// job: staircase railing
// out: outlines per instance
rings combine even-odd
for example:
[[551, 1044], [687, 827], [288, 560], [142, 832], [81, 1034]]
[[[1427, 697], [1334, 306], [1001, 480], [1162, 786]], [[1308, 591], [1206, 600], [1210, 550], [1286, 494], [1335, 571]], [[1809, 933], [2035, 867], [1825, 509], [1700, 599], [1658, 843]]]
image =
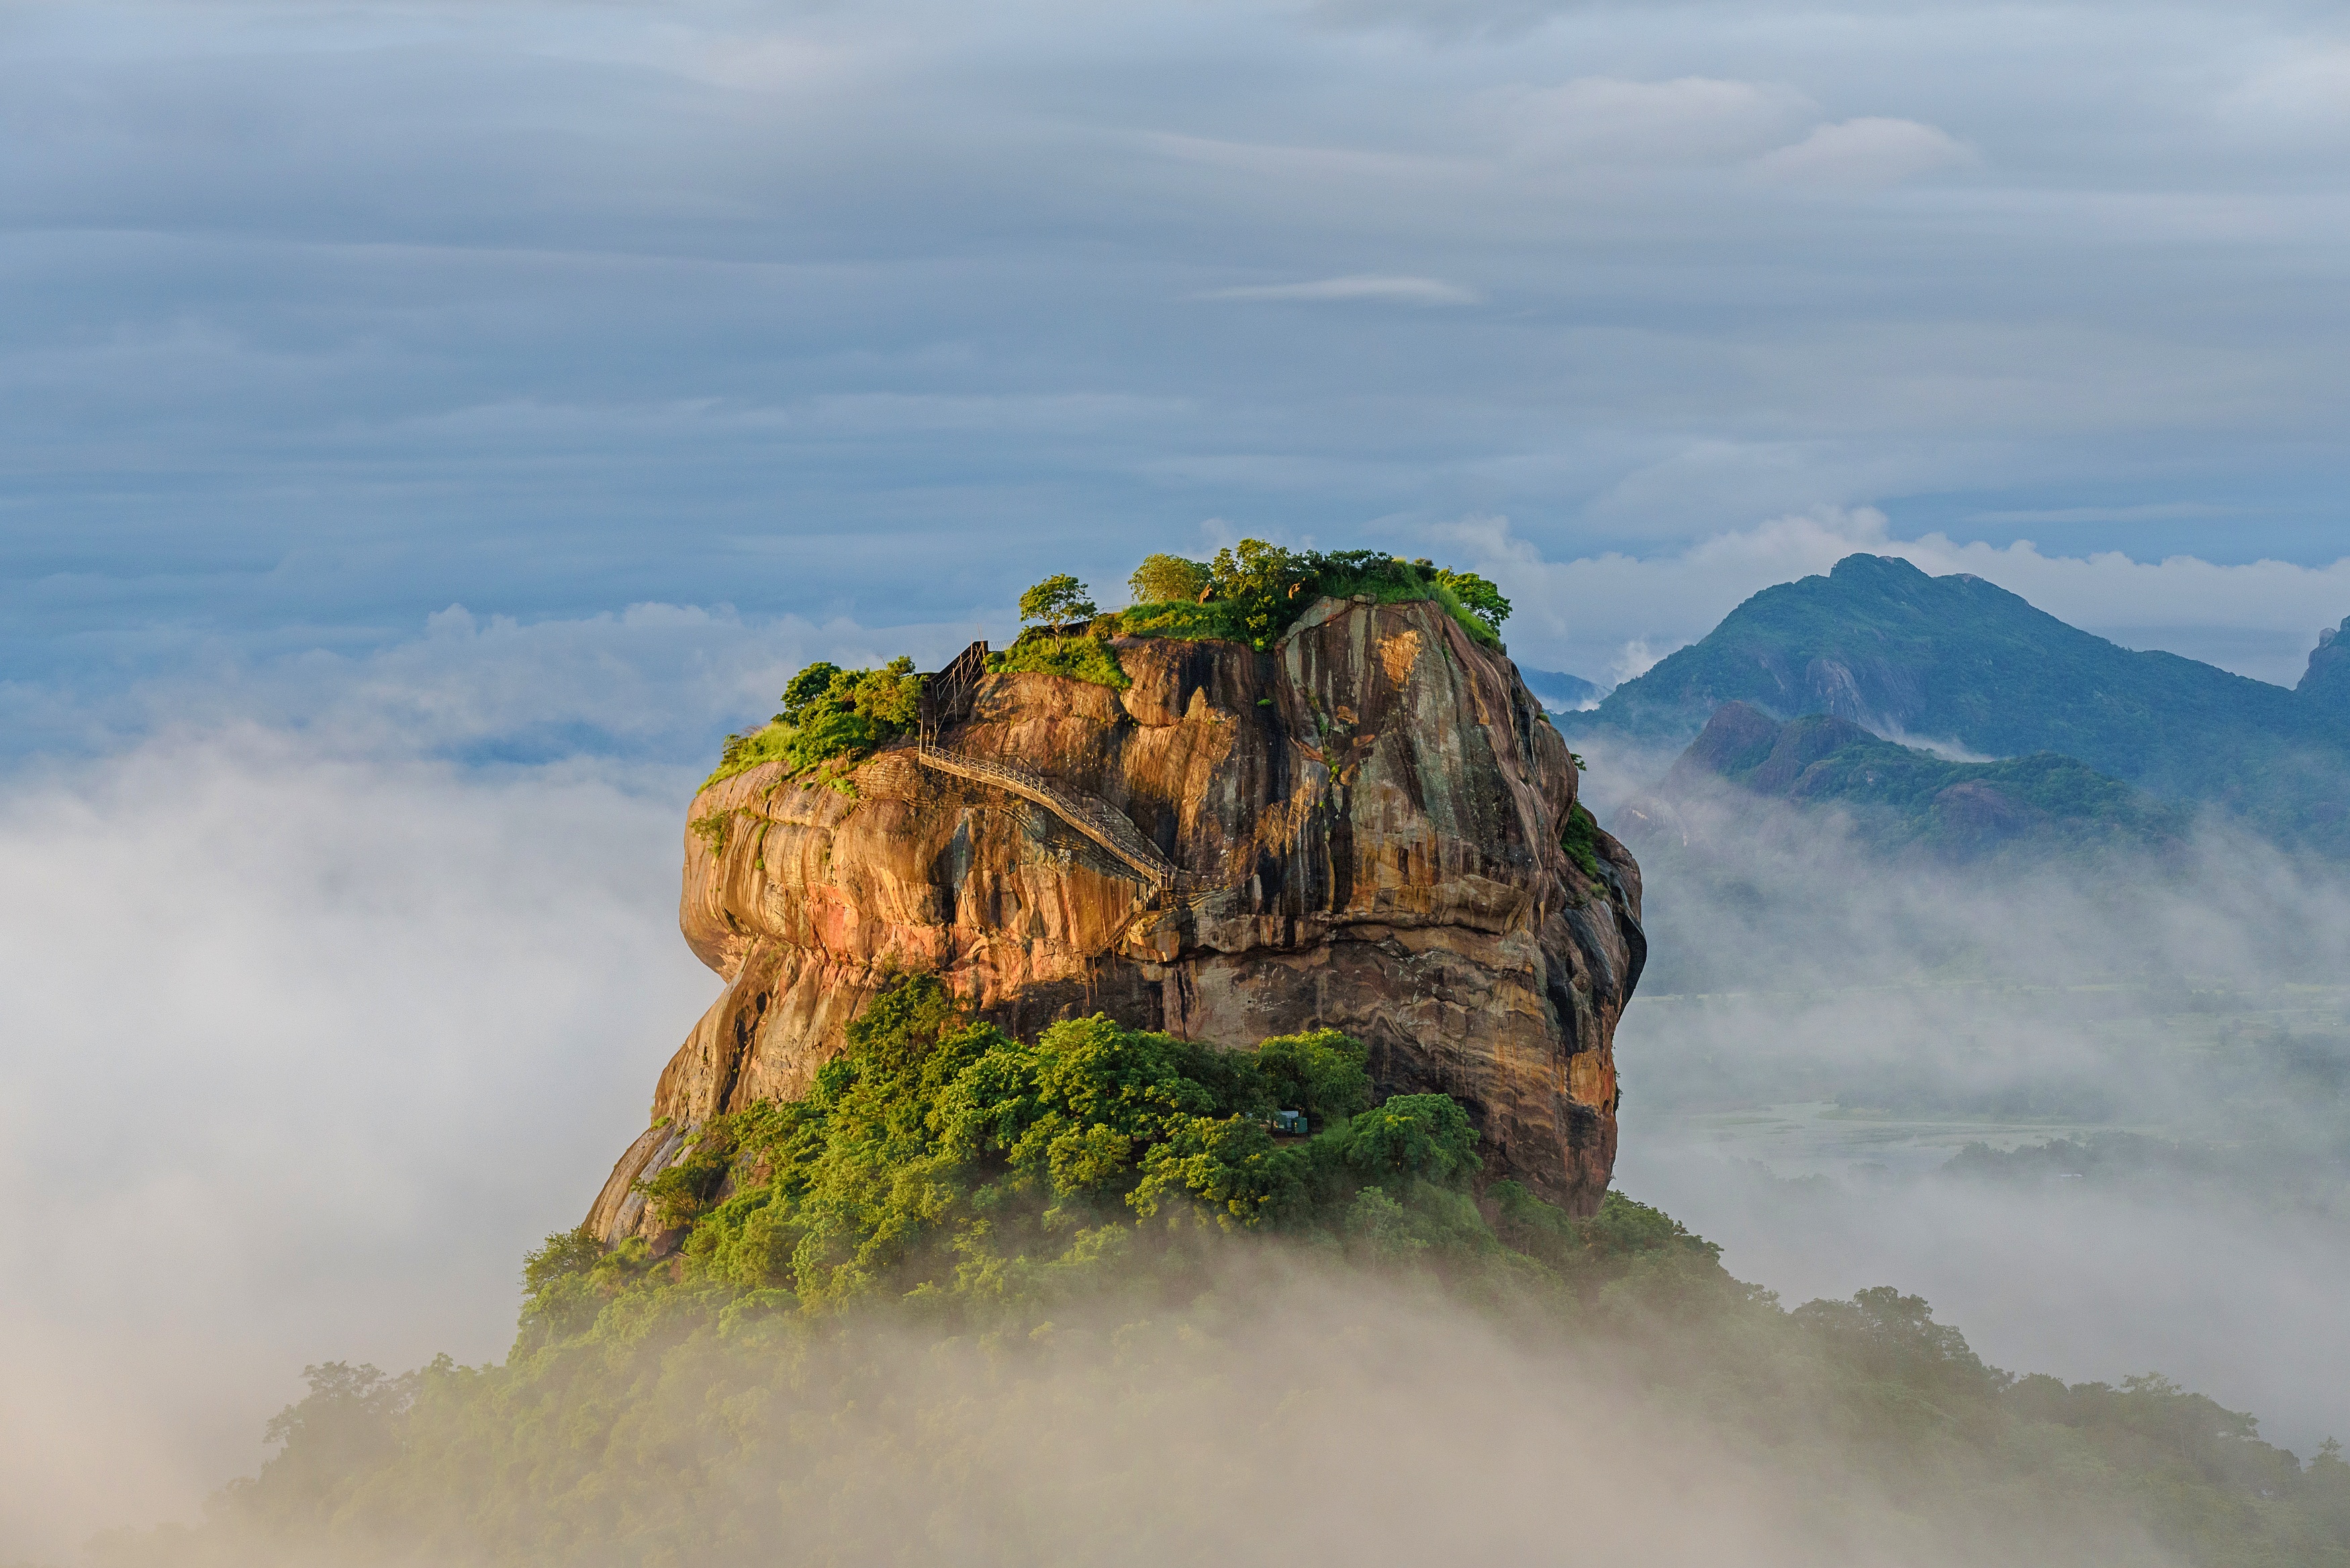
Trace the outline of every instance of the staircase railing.
[[968, 717], [979, 680], [985, 673], [990, 649], [985, 640], [975, 640], [938, 673], [924, 676], [918, 701], [918, 725], [920, 742], [925, 749], [935, 744], [940, 732]]
[[924, 742], [916, 753], [922, 766], [997, 787], [1042, 805], [1131, 868], [1156, 890], [1173, 888], [1183, 875], [1122, 815], [1099, 798], [1069, 791], [1024, 765], [997, 759], [979, 757]]
[[1022, 763], [972, 754], [941, 743], [941, 734], [969, 717], [977, 688], [985, 672], [990, 648], [984, 640], [973, 642], [938, 673], [925, 676], [919, 699], [916, 761], [933, 770], [1001, 788], [1042, 806], [1138, 873], [1152, 893], [1191, 904], [1223, 887], [1179, 869], [1121, 813], [1096, 795], [1071, 791]]

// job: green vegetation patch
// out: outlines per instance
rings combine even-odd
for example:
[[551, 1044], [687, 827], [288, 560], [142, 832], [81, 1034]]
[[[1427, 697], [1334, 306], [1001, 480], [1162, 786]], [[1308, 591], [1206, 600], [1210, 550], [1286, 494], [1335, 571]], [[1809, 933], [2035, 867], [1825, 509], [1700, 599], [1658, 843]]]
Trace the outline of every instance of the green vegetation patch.
[[1023, 634], [1010, 648], [990, 657], [988, 670], [1002, 673], [1038, 672], [1089, 682], [1119, 691], [1132, 685], [1105, 639], [1090, 632], [1060, 637], [1048, 631], [1033, 630]]
[[1482, 646], [1499, 647], [1499, 630], [1513, 608], [1492, 583], [1476, 574], [1439, 566], [1427, 559], [1409, 561], [1376, 551], [1298, 552], [1256, 540], [1244, 540], [1205, 562], [1165, 555], [1149, 556], [1128, 579], [1136, 604], [1118, 616], [1118, 630], [1126, 636], [1226, 639], [1266, 649], [1318, 598], [1367, 596], [1381, 603], [1439, 602]]
[[900, 657], [880, 670], [846, 670], [823, 660], [806, 667], [785, 686], [780, 712], [760, 731], [727, 737], [721, 761], [702, 789], [775, 759], [785, 763], [786, 777], [814, 772], [815, 781], [853, 796], [849, 774], [877, 749], [910, 730], [917, 722], [920, 680], [910, 658]]
[[1234, 603], [1217, 599], [1203, 603], [1183, 600], [1139, 603], [1118, 614], [1118, 629], [1121, 636], [1199, 640], [1252, 640]]
[[1605, 876], [1597, 850], [1596, 836], [1598, 829], [1595, 815], [1578, 800], [1571, 808], [1561, 832], [1561, 847], [1593, 883], [1605, 885]]
[[[848, 1051], [819, 1071], [814, 1090], [801, 1100], [763, 1103], [701, 1127], [685, 1158], [640, 1186], [666, 1224], [691, 1227], [681, 1248], [691, 1279], [743, 1293], [743, 1303], [823, 1313], [872, 1293], [955, 1299], [1040, 1269], [1081, 1272], [1113, 1235], [1128, 1237], [1175, 1208], [1226, 1229], [1343, 1231], [1352, 1207], [1372, 1187], [1407, 1215], [1450, 1205], [1478, 1168], [1477, 1136], [1463, 1109], [1444, 1095], [1399, 1095], [1374, 1107], [1362, 1044], [1334, 1030], [1274, 1038], [1253, 1052], [1228, 1052], [1093, 1017], [1055, 1023], [1031, 1043], [962, 1019], [936, 979], [918, 976], [885, 991], [850, 1027]], [[584, 1290], [621, 1296], [646, 1261], [640, 1246], [534, 1300], [525, 1318], [575, 1322]], [[1305, 1112], [1311, 1137], [1276, 1142], [1268, 1124], [1280, 1108]]]

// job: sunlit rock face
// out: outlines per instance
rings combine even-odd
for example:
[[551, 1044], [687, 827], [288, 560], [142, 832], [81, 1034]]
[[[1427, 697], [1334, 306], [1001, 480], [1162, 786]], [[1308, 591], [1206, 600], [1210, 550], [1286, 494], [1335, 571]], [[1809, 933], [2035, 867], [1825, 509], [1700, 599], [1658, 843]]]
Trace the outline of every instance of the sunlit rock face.
[[[967, 717], [937, 738], [959, 757], [1011, 763], [1048, 782], [1058, 808], [1001, 785], [923, 766], [911, 744], [878, 754], [854, 774], [855, 796], [784, 778], [774, 763], [710, 786], [691, 806], [680, 922], [694, 951], [730, 982], [660, 1077], [650, 1128], [617, 1167], [588, 1222], [608, 1240], [650, 1228], [629, 1182], [663, 1166], [691, 1127], [758, 1099], [804, 1094], [863, 1002], [895, 972], [932, 970], [978, 1014], [1024, 1035], [1061, 1018], [1093, 1013], [1232, 1048], [1301, 1029], [1335, 1026], [1365, 1041], [1381, 1093], [1444, 1091], [1462, 1102], [1484, 1135], [1488, 1179], [1510, 1176], [1581, 1213], [1596, 1207], [1615, 1160], [1617, 1093], [1611, 1039], [1644, 960], [1638, 866], [1615, 840], [1596, 836], [1601, 877], [1591, 878], [1560, 846], [1578, 780], [1570, 754], [1505, 656], [1482, 649], [1437, 604], [1323, 599], [1267, 654], [1235, 642], [1119, 639], [1111, 645], [1133, 685], [1124, 691], [1035, 672], [984, 677]], [[1072, 825], [1106, 804], [1180, 875], [1170, 887]]]

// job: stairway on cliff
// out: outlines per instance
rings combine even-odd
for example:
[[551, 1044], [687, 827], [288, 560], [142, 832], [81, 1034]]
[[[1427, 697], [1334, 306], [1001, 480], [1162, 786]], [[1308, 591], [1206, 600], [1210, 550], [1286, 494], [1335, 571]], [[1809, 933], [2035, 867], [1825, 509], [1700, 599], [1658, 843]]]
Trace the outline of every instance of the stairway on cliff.
[[922, 766], [979, 783], [993, 785], [1045, 807], [1134, 870], [1154, 891], [1177, 894], [1206, 892], [1215, 886], [1176, 867], [1126, 816], [1098, 796], [1070, 791], [1029, 767], [1001, 759], [983, 757], [939, 745], [926, 738], [918, 743], [912, 754]]

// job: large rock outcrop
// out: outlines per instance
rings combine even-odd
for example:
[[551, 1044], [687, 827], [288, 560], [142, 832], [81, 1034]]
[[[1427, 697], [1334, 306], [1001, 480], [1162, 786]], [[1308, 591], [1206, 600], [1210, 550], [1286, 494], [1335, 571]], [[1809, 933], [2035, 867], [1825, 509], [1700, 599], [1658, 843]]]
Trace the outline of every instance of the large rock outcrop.
[[1578, 783], [1571, 755], [1506, 658], [1481, 648], [1437, 604], [1321, 600], [1266, 654], [1235, 642], [1119, 639], [1111, 645], [1133, 685], [1125, 691], [1035, 672], [985, 676], [928, 757], [911, 742], [879, 753], [856, 772], [856, 796], [785, 778], [774, 763], [706, 787], [691, 808], [680, 922], [694, 951], [730, 982], [660, 1077], [651, 1127], [616, 1167], [588, 1221], [608, 1241], [650, 1228], [631, 1181], [662, 1168], [694, 1126], [759, 1099], [803, 1094], [860, 1006], [894, 971], [933, 970], [978, 1013], [1024, 1034], [1063, 1017], [1105, 1012], [1128, 1023], [1239, 1048], [1277, 1033], [1329, 1025], [1362, 1038], [1382, 1092], [1445, 1091], [1466, 1106], [1485, 1137], [1488, 1176], [1510, 1175], [1578, 1212], [1595, 1208], [1610, 1176], [1617, 1142], [1613, 1031], [1644, 963], [1638, 867], [1620, 845], [1596, 834], [1596, 878], [1561, 845]]

